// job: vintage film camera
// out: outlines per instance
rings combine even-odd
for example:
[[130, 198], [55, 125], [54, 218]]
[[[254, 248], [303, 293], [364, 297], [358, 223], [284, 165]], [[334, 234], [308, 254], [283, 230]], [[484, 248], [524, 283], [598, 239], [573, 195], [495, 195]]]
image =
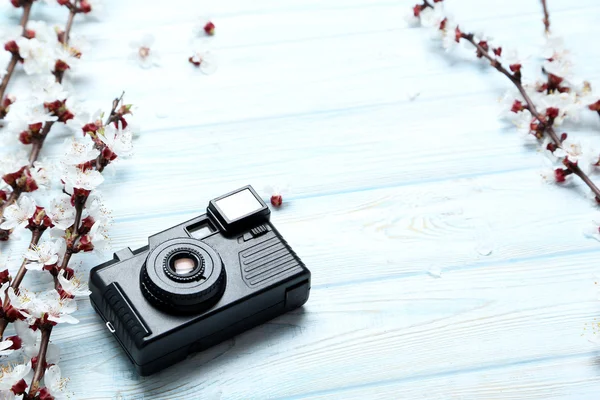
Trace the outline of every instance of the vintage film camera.
[[304, 304], [309, 297], [311, 273], [270, 222], [270, 210], [250, 185], [233, 192], [210, 201], [206, 214], [151, 236], [147, 246], [133, 251], [127, 248], [115, 253], [114, 259], [92, 269], [90, 277], [91, 303], [123, 348], [141, 375], [149, 375], [186, 358], [188, 354], [205, 349]]

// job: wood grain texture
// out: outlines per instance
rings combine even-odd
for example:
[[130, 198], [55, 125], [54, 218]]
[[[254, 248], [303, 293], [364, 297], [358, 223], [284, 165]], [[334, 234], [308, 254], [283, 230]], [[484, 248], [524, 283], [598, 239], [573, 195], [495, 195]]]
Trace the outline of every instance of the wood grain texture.
[[[434, 48], [424, 31], [405, 28], [403, 17], [412, 1], [330, 0], [191, 1], [161, 2], [107, 0], [102, 20], [77, 20], [73, 31], [88, 36], [93, 50], [70, 83], [91, 108], [105, 107], [124, 88], [143, 127], [134, 158], [120, 162], [103, 187], [107, 205], [113, 209], [112, 248], [144, 246], [147, 236], [201, 213], [209, 199], [242, 185], [290, 185], [283, 208], [273, 213], [274, 223], [313, 272], [312, 296], [305, 307], [216, 346], [156, 375], [144, 378], [137, 376], [122, 351], [86, 301], [80, 302], [79, 326], [55, 329], [52, 340], [62, 348], [61, 366], [76, 400], [232, 399], [596, 399], [600, 384], [600, 356], [593, 332], [599, 311], [596, 280], [599, 243], [582, 235], [588, 223], [599, 216], [580, 185], [563, 188], [546, 185], [539, 176], [544, 157], [522, 144], [512, 127], [498, 122], [498, 99], [508, 86], [502, 77], [461, 55], [446, 55]], [[538, 55], [543, 30], [541, 8], [537, 0], [480, 1], [446, 0], [464, 28], [483, 30], [506, 46]], [[553, 29], [562, 34], [575, 59], [578, 73], [593, 83], [600, 83], [597, 67], [600, 50], [589, 42], [600, 33], [600, 6], [596, 0], [549, 0]], [[209, 15], [217, 25], [217, 35], [209, 41], [219, 65], [216, 73], [205, 77], [187, 63], [194, 17]], [[156, 36], [163, 67], [145, 71], [127, 61], [129, 40], [150, 32]], [[585, 141], [600, 144], [600, 122], [592, 117], [578, 128], [565, 128]], [[68, 132], [56, 128], [42, 155], [57, 161]], [[36, 5], [32, 17], [64, 24], [64, 11]], [[16, 23], [17, 14], [6, 4], [0, 10], [0, 25]], [[17, 72], [12, 91], [27, 91], [26, 77]], [[103, 258], [80, 258], [80, 269], [87, 271]], [[2, 142], [2, 155], [21, 147], [8, 140]], [[45, 283], [27, 276], [28, 286], [39, 289]], [[12, 250], [19, 253], [25, 244], [17, 241]]]

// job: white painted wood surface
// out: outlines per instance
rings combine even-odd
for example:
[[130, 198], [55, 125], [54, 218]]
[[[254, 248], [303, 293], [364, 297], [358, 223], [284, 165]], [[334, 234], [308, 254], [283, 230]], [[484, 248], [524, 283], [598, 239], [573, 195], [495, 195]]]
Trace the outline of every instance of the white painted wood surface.
[[[107, 0], [101, 21], [77, 20], [74, 30], [89, 37], [93, 51], [72, 83], [89, 104], [104, 108], [124, 88], [129, 101], [136, 103], [143, 128], [134, 158], [123, 162], [104, 186], [107, 204], [114, 210], [113, 248], [143, 246], [148, 236], [202, 212], [209, 199], [242, 185], [290, 185], [284, 208], [273, 213], [273, 221], [313, 272], [312, 296], [303, 310], [290, 313], [149, 378], [138, 377], [117, 344], [87, 302], [81, 302], [80, 325], [57, 329], [52, 338], [63, 349], [61, 364], [75, 399], [392, 399], [597, 399], [600, 388], [600, 351], [590, 332], [600, 311], [595, 282], [600, 246], [581, 232], [598, 213], [581, 188], [559, 188], [542, 184], [538, 174], [543, 156], [523, 146], [513, 129], [498, 122], [498, 98], [508, 86], [502, 77], [466, 59], [434, 51], [425, 31], [406, 28], [403, 17], [413, 1], [379, 0], [254, 0], [148, 2]], [[483, 31], [504, 44], [536, 54], [542, 36], [541, 11], [537, 0], [446, 0], [462, 27]], [[564, 35], [581, 75], [598, 84], [600, 5], [596, 0], [548, 0], [554, 29]], [[220, 64], [216, 73], [205, 77], [187, 63], [194, 16], [209, 15], [217, 25], [217, 35], [208, 41]], [[150, 32], [156, 36], [163, 67], [147, 71], [127, 62], [129, 40]], [[66, 132], [55, 131], [43, 154], [58, 159]], [[600, 136], [600, 122], [593, 120], [574, 133], [588, 140]], [[33, 17], [64, 23], [62, 10], [37, 8]], [[0, 24], [15, 24], [16, 14], [6, 5], [1, 10]], [[25, 77], [17, 75], [13, 90], [26, 90]], [[83, 269], [89, 270], [97, 260], [82, 257]], [[428, 272], [442, 271], [438, 279]]]

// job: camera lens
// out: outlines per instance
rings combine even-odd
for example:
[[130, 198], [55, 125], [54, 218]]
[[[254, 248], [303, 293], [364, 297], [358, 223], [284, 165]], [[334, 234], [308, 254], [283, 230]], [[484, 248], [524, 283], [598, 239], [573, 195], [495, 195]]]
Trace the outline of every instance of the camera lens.
[[197, 255], [193, 253], [184, 251], [177, 253], [170, 255], [170, 256], [166, 263], [172, 272], [179, 276], [187, 276], [191, 273], [196, 271], [202, 264]]
[[225, 285], [225, 270], [220, 257], [210, 246], [198, 240], [190, 238], [178, 238], [163, 243], [150, 252], [140, 275], [140, 282], [142, 291], [147, 300], [158, 307], [174, 313], [189, 313], [196, 312], [218, 300], [224, 291]]

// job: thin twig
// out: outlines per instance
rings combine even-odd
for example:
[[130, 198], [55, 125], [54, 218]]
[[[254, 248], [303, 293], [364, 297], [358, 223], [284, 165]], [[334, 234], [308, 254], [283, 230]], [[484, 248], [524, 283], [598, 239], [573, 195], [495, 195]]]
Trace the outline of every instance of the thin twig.
[[37, 357], [37, 364], [35, 369], [34, 374], [30, 387], [28, 398], [34, 398], [40, 388], [40, 382], [45, 372], [46, 360], [46, 356], [51, 334], [52, 330], [52, 325], [48, 324], [40, 328], [41, 334], [41, 339], [40, 348]]
[[0, 84], [0, 102], [3, 98], [4, 100], [4, 95], [16, 66], [19, 60], [19, 56], [15, 54], [13, 54], [6, 69], [7, 71], [6, 75], [3, 78], [1, 83]]
[[[5, 92], [7, 88], [15, 68], [19, 60], [19, 56], [17, 54], [13, 54], [6, 69], [7, 72], [5, 76], [4, 76], [0, 85], [0, 103], [4, 98]], [[20, 21], [20, 25], [22, 28], [22, 35], [25, 35], [27, 28], [27, 23], [28, 23], [32, 5], [32, 1], [28, 1], [27, 3], [23, 5], [23, 14]]]
[[115, 121], [115, 119], [116, 111], [120, 103], [122, 102], [125, 92], [123, 91], [120, 97], [114, 99], [113, 101], [112, 108], [106, 122], [105, 123], [106, 126]]
[[550, 32], [550, 20], [549, 13], [547, 5], [547, 0], [541, 0], [542, 5], [544, 14], [543, 24], [544, 23], [546, 35], [547, 34]]

